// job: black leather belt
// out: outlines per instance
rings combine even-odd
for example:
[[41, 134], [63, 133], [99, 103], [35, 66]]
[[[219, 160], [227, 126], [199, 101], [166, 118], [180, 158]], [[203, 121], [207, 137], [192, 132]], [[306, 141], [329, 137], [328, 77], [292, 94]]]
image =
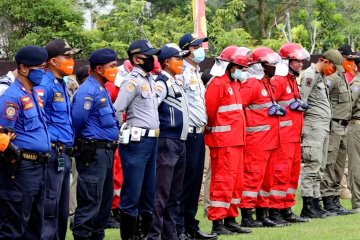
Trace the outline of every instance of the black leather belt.
[[331, 120], [334, 121], [345, 127], [348, 126], [348, 125], [350, 121], [348, 120], [334, 119]]
[[83, 139], [81, 140], [82, 144], [83, 144], [89, 147], [100, 148], [114, 150], [118, 147], [118, 141], [105, 141], [90, 139]]
[[64, 153], [69, 156], [73, 156], [72, 155], [74, 151], [74, 148], [73, 147], [69, 147], [62, 143], [58, 142], [52, 142], [51, 145], [51, 147], [63, 153]]
[[35, 163], [46, 164], [48, 161], [50, 157], [50, 153], [47, 153], [35, 152], [21, 149], [20, 152], [21, 159], [34, 162]]

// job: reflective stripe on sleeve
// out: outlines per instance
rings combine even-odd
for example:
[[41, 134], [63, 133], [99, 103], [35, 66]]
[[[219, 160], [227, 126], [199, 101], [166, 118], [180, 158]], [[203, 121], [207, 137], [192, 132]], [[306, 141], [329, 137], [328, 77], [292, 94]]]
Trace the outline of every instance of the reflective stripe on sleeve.
[[266, 131], [270, 130], [270, 125], [261, 125], [259, 126], [251, 127], [247, 127], [246, 130], [246, 132], [257, 132]]
[[237, 110], [241, 110], [243, 109], [242, 104], [230, 104], [232, 105], [227, 105], [219, 107], [218, 112], [227, 112]]
[[231, 126], [230, 125], [226, 125], [224, 126], [216, 126], [211, 128], [211, 131], [214, 132], [227, 132], [231, 130]]
[[252, 104], [247, 106], [246, 108], [251, 110], [255, 110], [266, 109], [272, 106], [272, 102], [267, 102], [269, 103], [257, 104]]
[[292, 99], [284, 101], [278, 101], [278, 104], [284, 107], [288, 106], [293, 102], [296, 100], [293, 98]]
[[285, 197], [286, 196], [286, 192], [284, 191], [275, 190], [271, 190], [270, 193], [271, 196]]
[[248, 191], [243, 191], [242, 196], [245, 197], [252, 197], [256, 198], [258, 196], [258, 192]]
[[287, 191], [288, 194], [296, 194], [297, 190], [292, 188], [289, 188]]
[[270, 196], [270, 193], [262, 190], [259, 191], [259, 196], [268, 197]]
[[280, 127], [290, 126], [294, 125], [293, 124], [292, 120], [288, 120], [286, 121], [280, 121]]

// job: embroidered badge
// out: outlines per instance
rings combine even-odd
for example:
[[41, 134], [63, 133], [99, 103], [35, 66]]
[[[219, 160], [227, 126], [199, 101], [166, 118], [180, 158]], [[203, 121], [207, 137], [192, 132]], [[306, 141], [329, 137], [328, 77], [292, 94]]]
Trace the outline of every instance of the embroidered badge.
[[141, 86], [141, 91], [150, 91], [150, 85], [146, 84], [145, 84]]
[[312, 84], [313, 79], [311, 78], [306, 78], [306, 86], [309, 86], [309, 88]]
[[90, 110], [92, 105], [93, 104], [89, 101], [85, 101], [84, 105], [84, 109], [86, 110]]
[[53, 101], [56, 102], [65, 102], [64, 94], [60, 92], [55, 92], [54, 95]]
[[20, 99], [23, 106], [23, 109], [26, 110], [30, 109], [34, 107], [34, 103], [33, 102], [29, 96], [22, 96], [24, 97], [20, 97], [22, 98]]
[[289, 95], [291, 93], [291, 89], [290, 86], [287, 86], [286, 91]]
[[6, 102], [5, 108], [3, 114], [3, 118], [14, 121], [17, 119], [18, 112], [17, 110], [19, 109], [17, 105], [15, 103], [11, 102]]
[[267, 96], [268, 94], [269, 93], [265, 90], [267, 89], [263, 89], [261, 92], [261, 93], [263, 96]]

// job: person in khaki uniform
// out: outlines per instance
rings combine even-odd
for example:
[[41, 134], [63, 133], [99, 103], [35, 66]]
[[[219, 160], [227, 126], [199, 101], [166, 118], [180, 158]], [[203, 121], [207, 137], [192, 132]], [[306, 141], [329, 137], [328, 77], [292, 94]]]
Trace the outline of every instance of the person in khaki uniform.
[[[348, 150], [348, 157], [349, 179], [349, 184], [352, 195], [351, 201], [354, 212], [360, 212], [360, 158], [360, 73], [358, 72], [351, 85], [352, 99], [352, 114], [350, 122], [348, 128], [347, 136]], [[358, 69], [360, 65], [360, 62], [357, 62]]]
[[329, 96], [332, 109], [332, 117], [329, 138], [328, 156], [323, 178], [321, 182], [321, 192], [324, 209], [329, 212], [335, 213], [338, 215], [343, 215], [351, 213], [341, 206], [340, 199], [340, 184], [344, 171], [347, 154], [347, 128], [351, 115], [352, 106], [351, 105], [351, 94], [349, 85], [344, 76], [344, 72], [338, 71], [326, 78], [326, 82], [329, 88]]
[[317, 63], [312, 65], [306, 70], [301, 78], [301, 87], [300, 89], [302, 101], [307, 102], [310, 108], [305, 112], [303, 133], [302, 154], [304, 165], [301, 177], [301, 185], [303, 201], [303, 208], [301, 214], [302, 217], [315, 218], [323, 218], [328, 216], [328, 212], [323, 209], [320, 204], [320, 184], [326, 163], [328, 147], [328, 140], [330, 128], [331, 114], [331, 108], [329, 98], [329, 93], [324, 79], [324, 75], [328, 76], [336, 72], [336, 69], [343, 71], [342, 63], [343, 59], [341, 53], [334, 49], [331, 49], [326, 52], [320, 58]]

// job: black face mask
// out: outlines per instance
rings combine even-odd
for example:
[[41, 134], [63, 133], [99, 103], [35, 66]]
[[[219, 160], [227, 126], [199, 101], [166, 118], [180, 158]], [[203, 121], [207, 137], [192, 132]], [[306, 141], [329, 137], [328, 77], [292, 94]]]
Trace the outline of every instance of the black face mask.
[[147, 72], [151, 72], [154, 68], [154, 57], [152, 56], [147, 57], [149, 58], [139, 58], [142, 59], [144, 63], [143, 64], [139, 64], [140, 67]]
[[262, 64], [262, 67], [263, 65], [265, 75], [266, 75], [271, 78], [275, 75], [276, 66], [275, 68], [275, 66], [271, 66], [266, 64]]

